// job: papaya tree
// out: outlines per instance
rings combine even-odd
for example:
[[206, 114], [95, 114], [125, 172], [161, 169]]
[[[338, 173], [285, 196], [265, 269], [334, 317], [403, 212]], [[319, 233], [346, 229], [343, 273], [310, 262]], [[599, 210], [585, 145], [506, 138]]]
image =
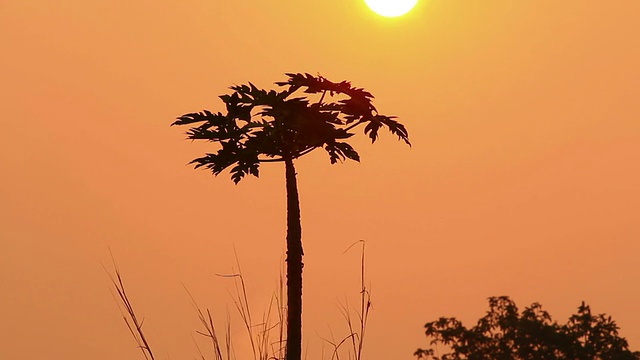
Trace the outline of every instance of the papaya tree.
[[384, 128], [410, 146], [407, 129], [392, 116], [381, 115], [372, 103], [373, 95], [361, 88], [353, 87], [348, 81], [332, 82], [321, 76], [297, 73], [288, 73], [286, 81], [276, 83], [279, 90], [263, 90], [250, 83], [231, 86], [232, 93], [220, 96], [226, 107], [225, 113], [206, 110], [181, 116], [171, 125], [192, 125], [187, 132], [188, 139], [217, 143], [216, 151], [195, 159], [191, 163], [197, 168], [207, 168], [217, 175], [230, 167], [231, 178], [236, 184], [249, 174], [258, 177], [260, 164], [270, 162], [282, 162], [285, 166], [287, 217], [286, 249], [287, 303], [287, 339], [285, 356], [287, 360], [299, 360], [301, 356], [301, 334], [303, 249], [299, 199], [294, 161], [316, 149], [325, 149], [332, 164], [346, 160], [360, 161], [359, 154], [346, 140], [352, 137], [356, 128], [360, 126], [373, 144], [378, 138], [379, 130]]

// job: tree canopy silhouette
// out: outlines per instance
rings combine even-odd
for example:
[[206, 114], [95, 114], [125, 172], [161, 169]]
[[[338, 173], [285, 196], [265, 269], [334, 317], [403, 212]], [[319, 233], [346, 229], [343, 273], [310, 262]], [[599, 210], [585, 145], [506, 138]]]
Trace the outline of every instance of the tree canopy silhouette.
[[476, 326], [467, 328], [455, 318], [441, 318], [425, 325], [427, 337], [431, 339], [430, 345], [445, 345], [438, 350], [443, 351], [442, 355], [435, 348], [419, 349], [414, 353], [419, 359], [432, 360], [635, 360], [640, 359], [640, 352], [630, 352], [626, 339], [618, 335], [618, 327], [611, 317], [603, 314], [593, 316], [589, 306], [583, 302], [579, 307], [577, 314], [572, 315], [564, 326], [557, 324], [539, 304], [535, 303], [520, 312], [513, 301], [507, 297], [489, 297], [489, 310], [486, 315], [478, 321]]
[[[361, 88], [353, 87], [348, 81], [332, 82], [321, 76], [288, 72], [286, 81], [275, 83], [283, 89], [279, 91], [259, 89], [253, 84], [231, 86], [232, 93], [220, 96], [226, 107], [226, 113], [205, 110], [180, 116], [172, 125], [193, 125], [187, 132], [188, 139], [219, 143], [218, 150], [195, 159], [191, 162], [197, 168], [204, 167], [210, 169], [216, 176], [230, 167], [231, 178], [236, 184], [248, 174], [258, 177], [260, 164], [267, 162], [284, 162], [287, 199], [287, 337], [286, 359], [299, 360], [301, 356], [301, 334], [303, 250], [301, 239], [300, 209], [294, 160], [320, 147], [326, 151], [332, 164], [348, 160], [360, 161], [359, 154], [346, 140], [354, 135], [353, 130], [360, 125], [373, 144], [378, 138], [380, 128], [385, 128], [409, 146], [408, 133], [404, 125], [396, 121], [394, 116], [380, 115], [372, 103], [373, 95]], [[302, 90], [306, 96], [293, 96]], [[312, 95], [318, 96], [317, 100], [308, 99]]]

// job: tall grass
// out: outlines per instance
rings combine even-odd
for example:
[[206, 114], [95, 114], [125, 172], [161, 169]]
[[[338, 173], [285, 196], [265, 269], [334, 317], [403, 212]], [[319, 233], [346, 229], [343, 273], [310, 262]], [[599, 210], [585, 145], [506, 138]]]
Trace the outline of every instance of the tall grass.
[[[236, 257], [237, 272], [216, 276], [233, 279], [235, 293], [231, 294], [236, 311], [239, 315], [251, 348], [253, 360], [285, 360], [286, 340], [286, 316], [285, 285], [283, 271], [280, 272], [277, 292], [273, 294], [259, 322], [255, 324], [250, 308], [245, 280], [237, 256]], [[340, 311], [346, 323], [348, 334], [336, 341], [331, 331], [331, 339], [322, 338], [332, 349], [329, 355], [329, 360], [340, 360], [342, 355], [349, 359], [361, 360], [363, 348], [365, 331], [371, 305], [370, 291], [365, 285], [365, 248], [364, 241], [359, 241], [350, 246], [345, 253], [355, 245], [361, 242], [360, 307], [352, 309], [346, 300], [340, 307]], [[231, 323], [229, 313], [222, 335], [219, 332], [210, 309], [201, 307], [187, 288], [183, 286], [203, 328], [195, 333], [205, 338], [210, 345], [210, 357], [206, 356], [194, 337], [194, 344], [201, 360], [238, 360], [231, 338]], [[106, 269], [115, 291], [114, 296], [125, 324], [141, 352], [146, 360], [156, 360], [143, 329], [144, 319], [139, 320], [125, 288], [120, 271], [113, 260], [113, 274]], [[324, 349], [321, 358], [325, 358]]]
[[105, 268], [116, 291], [118, 296], [114, 297], [118, 305], [120, 312], [127, 327], [146, 360], [156, 360], [145, 336], [142, 328], [144, 320], [139, 321], [127, 293], [119, 270], [112, 256], [114, 271], [115, 275], [113, 275]]
[[[279, 360], [284, 359], [284, 331], [285, 327], [284, 314], [285, 310], [280, 301], [283, 287], [282, 276], [279, 285], [279, 292], [271, 297], [269, 304], [259, 323], [254, 323], [250, 308], [245, 281], [238, 263], [238, 272], [230, 275], [217, 275], [222, 277], [234, 279], [235, 293], [232, 297], [235, 307], [241, 319], [249, 341], [254, 360]], [[195, 331], [196, 333], [210, 340], [214, 360], [235, 360], [236, 357], [231, 340], [231, 323], [229, 313], [227, 318], [224, 336], [224, 340], [220, 340], [210, 309], [200, 307], [186, 287], [185, 288], [191, 303], [204, 330]], [[194, 341], [202, 360], [207, 359]], [[274, 311], [277, 317], [273, 319]], [[278, 336], [274, 341], [273, 336]]]
[[[343, 346], [347, 345], [351, 345], [350, 349], [346, 352], [347, 359], [361, 360], [364, 343], [365, 332], [370, 311], [372, 307], [370, 290], [365, 283], [365, 241], [361, 240], [354, 243], [345, 250], [343, 254], [347, 252], [357, 244], [362, 244], [360, 264], [360, 304], [359, 308], [352, 309], [346, 299], [344, 303], [339, 305], [341, 313], [346, 323], [349, 334], [339, 340], [336, 340], [330, 328], [331, 339], [323, 338], [324, 341], [329, 344], [332, 348], [330, 356], [330, 360], [340, 360]], [[351, 312], [355, 312], [357, 318], [355, 321]], [[324, 360], [324, 353], [322, 357]]]

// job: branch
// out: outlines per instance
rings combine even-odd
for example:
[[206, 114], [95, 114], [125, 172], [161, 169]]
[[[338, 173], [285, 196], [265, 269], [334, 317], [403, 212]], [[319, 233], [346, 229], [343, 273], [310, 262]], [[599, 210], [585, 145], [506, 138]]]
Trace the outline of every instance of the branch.
[[348, 131], [365, 122], [363, 120], [359, 120], [359, 121], [351, 125], [346, 128], [345, 127], [345, 131]]
[[[307, 149], [302, 151], [293, 157], [294, 158], [298, 158], [320, 147], [318, 146], [314, 146], [316, 147], [311, 147]], [[285, 161], [284, 157], [279, 157], [281, 158], [263, 159], [258, 159], [259, 162], [281, 162]]]
[[318, 104], [322, 104], [324, 98], [327, 92], [327, 90], [324, 90], [321, 97], [318, 102]]
[[314, 146], [316, 147], [312, 147], [299, 153], [295, 158], [298, 158], [318, 148], [320, 146]]
[[258, 162], [262, 162], [260, 163], [267, 162], [282, 162], [286, 160], [283, 158], [276, 158], [274, 159], [258, 159]]

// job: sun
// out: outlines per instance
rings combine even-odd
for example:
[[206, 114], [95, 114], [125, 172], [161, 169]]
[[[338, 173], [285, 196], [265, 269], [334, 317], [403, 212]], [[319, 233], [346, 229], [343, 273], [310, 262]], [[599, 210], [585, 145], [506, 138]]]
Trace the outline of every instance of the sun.
[[372, 10], [380, 15], [387, 17], [394, 17], [403, 15], [410, 11], [413, 7], [417, 4], [418, 0], [364, 0], [367, 4]]

